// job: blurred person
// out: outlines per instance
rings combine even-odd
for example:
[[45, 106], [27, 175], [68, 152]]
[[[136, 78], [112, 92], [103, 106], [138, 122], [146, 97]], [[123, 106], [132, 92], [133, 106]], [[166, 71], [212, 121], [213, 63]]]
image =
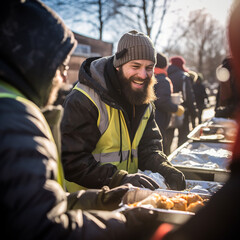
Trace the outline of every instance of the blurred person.
[[166, 129], [168, 128], [170, 121], [172, 113], [176, 113], [177, 116], [181, 116], [184, 112], [184, 110], [183, 106], [176, 104], [172, 102], [171, 95], [173, 92], [173, 88], [171, 80], [167, 77], [168, 59], [165, 55], [161, 53], [157, 53], [157, 62], [154, 71], [157, 82], [154, 88], [155, 88], [155, 93], [157, 98], [154, 102], [154, 103], [156, 107], [155, 115], [155, 119], [161, 132], [163, 139], [163, 143], [164, 151], [165, 153], [165, 141]]
[[[198, 212], [182, 225], [177, 227], [166, 223], [161, 225], [157, 230], [151, 239], [152, 240], [189, 240], [216, 239], [218, 240], [239, 239], [240, 233], [239, 229], [240, 221], [239, 217], [240, 213], [239, 199], [240, 195], [240, 187], [239, 189], [240, 181], [240, 128], [238, 132], [233, 149], [233, 153], [230, 168], [231, 172], [229, 178], [222, 188], [213, 195], [207, 203], [205, 207], [201, 208]], [[235, 0], [235, 4], [229, 19], [228, 30], [228, 36], [231, 53], [233, 57], [233, 67], [236, 74], [236, 86], [239, 93], [240, 90], [240, 49], [239, 45], [240, 41], [240, 33], [239, 29], [240, 23], [240, 2]], [[237, 114], [238, 124], [240, 120], [239, 111]]]
[[167, 71], [168, 72], [168, 76], [171, 80], [173, 85], [173, 93], [177, 93], [181, 92], [183, 97], [183, 102], [182, 104], [185, 109], [183, 122], [181, 126], [168, 128], [166, 134], [167, 138], [166, 139], [166, 155], [170, 154], [171, 146], [174, 135], [175, 129], [178, 128], [178, 142], [177, 146], [181, 145], [187, 141], [187, 136], [190, 131], [190, 127], [189, 124], [192, 123], [194, 129], [195, 126], [195, 119], [197, 115], [197, 112], [195, 98], [192, 86], [192, 81], [188, 73], [189, 70], [185, 67], [185, 59], [180, 56], [175, 56], [170, 58], [170, 64]]
[[170, 164], [162, 148], [162, 137], [154, 119], [154, 111], [152, 103], [155, 99], [154, 88], [155, 80], [153, 76], [156, 59], [155, 49], [150, 38], [144, 34], [135, 30], [133, 30], [124, 34], [119, 41], [116, 54], [112, 56], [99, 58], [88, 58], [82, 65], [79, 72], [79, 82], [67, 97], [64, 103], [64, 114], [61, 126], [62, 134], [62, 158], [68, 191], [73, 191], [82, 187], [89, 188], [100, 188], [105, 185], [111, 188], [128, 182], [135, 186], [155, 189], [159, 187], [157, 183], [146, 175], [138, 173], [138, 169], [161, 173], [171, 189], [185, 189], [185, 179], [182, 173]]
[[81, 191], [71, 194], [65, 192], [61, 162], [59, 158], [60, 153], [57, 149], [48, 125], [40, 109], [51, 105], [55, 100], [57, 92], [63, 81], [63, 66], [68, 64], [68, 59], [76, 44], [73, 33], [68, 30], [60, 18], [49, 8], [39, 1], [33, 0], [22, 1], [18, 0], [3, 0], [0, 10], [0, 125], [0, 181], [1, 197], [0, 204], [2, 221], [1, 226], [1, 234], [7, 239], [116, 239], [132, 239], [140, 237], [146, 232], [148, 222], [156, 217], [148, 211], [139, 209], [122, 214], [110, 211], [117, 208], [123, 195], [130, 189], [129, 185], [122, 186], [110, 190], [106, 185], [101, 190]]
[[198, 109], [197, 116], [198, 120], [198, 124], [201, 124], [202, 122], [202, 113], [203, 111], [209, 103], [208, 95], [207, 95], [205, 86], [204, 85], [202, 82], [203, 82], [203, 77], [201, 73], [199, 73], [198, 72], [197, 77], [196, 81], [193, 84], [193, 89], [195, 97], [197, 108]]
[[234, 71], [232, 67], [232, 58], [233, 57], [229, 56], [225, 58], [224, 58], [221, 64], [217, 67], [216, 72], [217, 79], [219, 80], [219, 85], [218, 92], [216, 97], [215, 116], [215, 117], [230, 118], [235, 118], [236, 107], [238, 106], [239, 99], [239, 95], [237, 91], [236, 84], [235, 75]]

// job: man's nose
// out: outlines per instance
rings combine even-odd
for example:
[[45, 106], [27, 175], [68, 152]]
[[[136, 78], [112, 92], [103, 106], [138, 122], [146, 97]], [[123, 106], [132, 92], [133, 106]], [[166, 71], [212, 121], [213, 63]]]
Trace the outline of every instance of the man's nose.
[[140, 69], [138, 76], [138, 77], [142, 79], [146, 79], [147, 75], [146, 69]]

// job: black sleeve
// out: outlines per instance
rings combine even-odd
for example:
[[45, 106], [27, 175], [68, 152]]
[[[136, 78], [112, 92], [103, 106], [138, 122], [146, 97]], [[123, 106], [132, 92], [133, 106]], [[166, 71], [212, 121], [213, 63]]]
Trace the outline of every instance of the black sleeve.
[[115, 165], [109, 164], [102, 165], [94, 159], [92, 152], [95, 148], [98, 141], [101, 136], [100, 132], [97, 126], [98, 111], [94, 103], [83, 94], [76, 90], [73, 91], [66, 99], [64, 103], [64, 114], [61, 125], [62, 139], [62, 159], [65, 176], [66, 179], [88, 188], [100, 188], [110, 182], [111, 178], [117, 169]]
[[162, 140], [162, 136], [154, 118], [154, 113], [152, 112], [142, 137], [139, 144], [138, 151], [138, 159], [139, 169], [143, 171], [146, 170], [150, 170], [155, 173], [157, 169], [158, 169], [160, 164], [164, 162], [168, 162], [167, 157], [163, 152]]
[[0, 203], [2, 223], [1, 227], [2, 233], [8, 239], [105, 239], [124, 239], [126, 233], [125, 220], [124, 216], [118, 213], [108, 212], [88, 212], [80, 210], [71, 210], [67, 211], [67, 198], [65, 192], [55, 179], [58, 171], [57, 164], [57, 154], [54, 142], [51, 140], [50, 133], [44, 119], [36, 109], [18, 102], [12, 99], [5, 99], [1, 98], [0, 103], [0, 172], [1, 194]]

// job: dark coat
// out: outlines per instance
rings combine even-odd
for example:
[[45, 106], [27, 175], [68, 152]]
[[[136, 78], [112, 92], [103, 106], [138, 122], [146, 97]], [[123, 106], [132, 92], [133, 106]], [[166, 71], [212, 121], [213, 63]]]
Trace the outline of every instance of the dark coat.
[[206, 107], [205, 98], [208, 102], [208, 96], [206, 92], [205, 87], [201, 82], [197, 82], [193, 84], [193, 88], [195, 96], [196, 104], [198, 109], [204, 109]]
[[167, 128], [169, 124], [171, 116], [172, 113], [177, 111], [178, 107], [178, 106], [171, 101], [171, 93], [170, 82], [171, 80], [166, 77], [165, 74], [161, 73], [163, 74], [158, 74], [156, 75], [157, 83], [155, 86], [155, 93], [157, 97], [157, 99], [154, 103], [156, 107], [155, 119], [159, 127], [162, 134], [164, 135], [165, 131]]
[[[1, 222], [1, 234], [7, 239], [114, 239], [123, 239], [125, 226], [123, 217], [106, 213], [101, 215], [80, 210], [67, 210], [67, 194], [56, 181], [58, 171], [57, 162], [58, 154], [46, 121], [41, 113], [34, 104], [35, 103], [40, 106], [46, 102], [52, 79], [57, 68], [66, 57], [74, 43], [72, 33], [61, 26], [59, 19], [48, 10], [42, 8], [41, 3], [34, 1], [26, 1], [22, 3], [15, 1], [17, 6], [10, 12], [2, 6], [0, 11], [3, 18], [2, 9], [6, 14], [5, 25], [1, 24], [0, 31], [0, 50], [1, 54], [0, 63], [0, 88], [3, 83], [11, 84], [27, 97], [33, 103], [20, 102], [12, 98], [0, 97], [0, 186], [1, 196], [0, 200]], [[1, 88], [0, 92], [7, 91]], [[24, 15], [18, 18], [20, 13]], [[26, 3], [26, 7], [21, 6]]]
[[183, 83], [185, 80], [186, 86], [186, 99], [183, 99], [184, 101], [182, 105], [184, 106], [185, 110], [185, 115], [189, 115], [193, 121], [194, 118], [195, 120], [196, 114], [196, 103], [194, 94], [193, 90], [190, 76], [175, 65], [170, 65], [168, 68], [168, 76], [171, 80], [173, 85], [173, 92], [176, 93], [180, 91], [184, 92], [183, 91]]
[[[98, 111], [95, 105], [83, 94], [77, 90], [73, 90], [67, 97], [64, 103], [64, 114], [61, 127], [62, 131], [62, 157], [66, 179], [72, 181], [89, 188], [99, 188], [110, 183], [113, 175], [117, 170], [116, 166], [111, 164], [100, 165], [94, 158], [92, 154], [101, 135], [96, 123], [98, 118]], [[82, 65], [79, 74], [79, 81], [84, 84], [94, 89], [96, 93], [100, 95], [102, 101], [114, 108], [122, 110], [126, 121], [130, 136], [132, 141], [136, 132], [137, 128], [147, 106], [147, 105], [136, 106], [135, 118], [132, 118], [132, 105], [128, 104], [121, 94], [121, 90], [115, 68], [113, 66], [113, 57], [109, 58], [93, 59], [87, 59]], [[152, 112], [141, 140], [139, 144], [138, 153], [139, 158], [138, 167], [142, 170], [148, 169], [154, 172], [160, 171], [162, 162], [170, 166], [171, 164], [167, 161], [167, 157], [162, 153], [162, 138], [154, 119], [154, 113]]]

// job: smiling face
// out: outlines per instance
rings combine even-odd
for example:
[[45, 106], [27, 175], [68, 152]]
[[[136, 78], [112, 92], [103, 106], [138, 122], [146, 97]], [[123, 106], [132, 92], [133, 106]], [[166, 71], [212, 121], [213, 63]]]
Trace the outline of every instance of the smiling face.
[[122, 66], [118, 68], [117, 67], [120, 83], [122, 87], [123, 91], [123, 92], [127, 100], [132, 104], [139, 105], [143, 104], [148, 103], [151, 101], [154, 101], [156, 97], [154, 93], [154, 89], [153, 87], [156, 82], [156, 81], [153, 75], [154, 68], [154, 64], [152, 61], [146, 60], [133, 60], [129, 62], [128, 62]]

